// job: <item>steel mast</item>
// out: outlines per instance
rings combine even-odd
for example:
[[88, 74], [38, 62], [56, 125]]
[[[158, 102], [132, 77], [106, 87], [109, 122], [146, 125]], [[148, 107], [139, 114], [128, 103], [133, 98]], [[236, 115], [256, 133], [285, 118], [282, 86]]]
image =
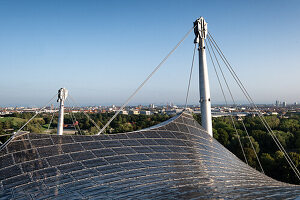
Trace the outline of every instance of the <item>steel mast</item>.
[[64, 89], [66, 88], [62, 88], [58, 90], [58, 98], [57, 102], [60, 102], [59, 114], [57, 128], [57, 134], [59, 135], [63, 135], [64, 118], [64, 102], [66, 99], [68, 94], [68, 90]]
[[207, 131], [209, 135], [213, 136], [212, 127], [211, 106], [210, 91], [208, 75], [206, 56], [205, 47], [205, 41], [207, 34], [207, 24], [204, 19], [205, 18], [201, 17], [195, 21], [194, 24], [194, 28], [195, 38], [194, 43], [198, 43], [199, 59], [199, 84], [200, 96], [201, 116], [202, 124], [203, 128]]

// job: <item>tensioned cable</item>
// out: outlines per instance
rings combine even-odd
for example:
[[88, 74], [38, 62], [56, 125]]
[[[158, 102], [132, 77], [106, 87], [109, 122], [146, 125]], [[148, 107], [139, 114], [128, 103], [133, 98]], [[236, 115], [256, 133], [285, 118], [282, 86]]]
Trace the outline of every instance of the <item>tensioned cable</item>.
[[57, 96], [57, 93], [56, 93], [47, 104], [38, 111], [34, 114], [36, 115], [34, 115], [20, 128], [18, 130], [14, 135], [17, 135], [29, 122], [35, 118], [38, 114], [42, 112], [42, 110], [46, 108], [51, 101]]
[[252, 105], [254, 109], [257, 113], [259, 117], [263, 124], [264, 125], [274, 141], [278, 148], [283, 152], [284, 156], [289, 164], [290, 165], [300, 181], [300, 174], [297, 168], [283, 147], [271, 128], [270, 127], [264, 117], [261, 113], [259, 109], [256, 105], [251, 97], [240, 80], [237, 76], [230, 64], [219, 47], [215, 41], [210, 33], [209, 33], [214, 43], [213, 44], [215, 47], [218, 53], [222, 59], [228, 69], [240, 88], [250, 104], [251, 105]]
[[[72, 118], [72, 121], [73, 121], [73, 117], [74, 117], [75, 121], [77, 121], [76, 117], [75, 116], [71, 110], [71, 118]], [[82, 132], [80, 128], [79, 125], [77, 125], [80, 135], [83, 135]], [[70, 106], [71, 106], [71, 104], [70, 101], [68, 99], [66, 99]], [[69, 95], [70, 100], [71, 99], [71, 96]], [[77, 126], [74, 124], [74, 127]], [[73, 116], [72, 116], [73, 115]], [[73, 122], [74, 123], [74, 122]]]
[[1, 134], [0, 137], [2, 137], [14, 135], [13, 133], [9, 134]]
[[[48, 125], [47, 132], [49, 131], [50, 127], [54, 117], [55, 111], [54, 110], [50, 122], [49, 122], [49, 126]], [[55, 110], [55, 109], [54, 109]]]
[[255, 153], [255, 155], [258, 161], [260, 167], [262, 171], [262, 173], [264, 173], [265, 175], [265, 173], [262, 166], [257, 154], [251, 139], [250, 138], [249, 134], [243, 121], [243, 118], [241, 121], [246, 133], [251, 145], [251, 146]]
[[194, 61], [196, 49], [196, 44], [197, 46], [196, 42], [194, 48], [193, 53], [192, 62], [190, 71], [189, 80], [188, 84], [186, 97], [185, 104], [185, 110], [187, 107], [188, 98], [189, 94], [191, 81], [193, 71]]
[[[83, 113], [93, 124], [98, 130], [102, 130], [100, 128], [94, 120], [84, 111], [83, 112]], [[78, 103], [76, 103], [75, 99], [71, 97], [73, 96], [69, 95], [69, 98], [73, 101], [74, 105], [76, 105], [78, 108]], [[101, 122], [99, 119], [99, 123], [103, 126], [104, 126]]]
[[[69, 106], [69, 110], [71, 118], [75, 131], [76, 133], [77, 131], [74, 119], [73, 118], [72, 111], [72, 107], [69, 101], [66, 99], [69, 104], [70, 108]], [[78, 131], [80, 134], [82, 133], [78, 130]]]
[[24, 134], [19, 134], [20, 131], [32, 120], [47, 107], [50, 102], [57, 96], [57, 93], [56, 93], [47, 104], [46, 104], [38, 111], [20, 128], [12, 135], [13, 136], [9, 138], [6, 142], [1, 145], [0, 150], [0, 151], [14, 138], [18, 136], [20, 136]]
[[[72, 109], [70, 109], [70, 113], [73, 124], [75, 131], [76, 132], [77, 132], [76, 125], [75, 124], [77, 120], [74, 120], [72, 113]], [[81, 132], [78, 128], [78, 131], [81, 135]], [[79, 125], [78, 126], [79, 128]]]
[[194, 30], [195, 26], [189, 30], [184, 36], [177, 44], [167, 55], [156, 67], [152, 72], [142, 83], [125, 102], [120, 108], [113, 116], [105, 125], [97, 134], [98, 135], [102, 133], [110, 124], [115, 118], [124, 108], [137, 93], [145, 84], [153, 75], [166, 61], [169, 57], [179, 46], [187, 37], [190, 33]]
[[[70, 108], [69, 106], [69, 110], [71, 118], [75, 131], [76, 134], [77, 131], [76, 127], [75, 123], [72, 113], [72, 108], [73, 108], [68, 100], [66, 99], [69, 104]], [[78, 129], [78, 131], [79, 133], [80, 131]], [[82, 133], [80, 133], [80, 134], [81, 134]]]
[[[210, 37], [208, 37], [209, 44], [211, 48], [216, 61], [218, 65], [219, 69], [220, 70], [225, 83], [230, 95], [232, 100], [234, 104], [235, 109], [237, 109], [237, 105], [234, 98], [232, 93], [225, 76], [218, 60], [212, 45], [211, 42]], [[254, 152], [261, 169], [262, 173], [264, 173], [264, 171], [259, 159], [259, 158], [253, 145], [247, 130], [245, 126], [243, 121], [242, 121], [244, 129], [247, 134], [249, 140], [251, 144], [251, 146]], [[233, 118], [230, 114], [233, 125], [234, 123]], [[222, 87], [220, 82], [218, 79], [221, 89]], [[224, 96], [224, 92], [222, 88], [222, 92]], [[224, 97], [227, 106], [227, 104], [225, 96]], [[241, 145], [241, 141], [239, 139], [239, 141]], [[217, 74], [216, 68], [215, 71]], [[217, 76], [218, 78], [218, 75]], [[234, 126], [235, 128], [235, 125]]]
[[[250, 104], [251, 105], [253, 106], [263, 124], [266, 128], [269, 133], [277, 146], [284, 154], [284, 156], [289, 164], [292, 168], [295, 173], [299, 179], [300, 180], [299, 174], [300, 175], [298, 170], [286, 152], [268, 124], [258, 108], [243, 85], [240, 80], [237, 76], [230, 64], [212, 37], [211, 35], [212, 40], [214, 41], [213, 45], [214, 45], [218, 53], [222, 59], [228, 69], [240, 88]], [[221, 52], [221, 53], [219, 52], [220, 50]]]
[[[224, 92], [221, 82], [219, 78], [219, 76], [215, 66], [215, 64], [211, 55], [208, 45], [205, 47], [207, 47], [211, 61], [213, 65], [215, 73], [216, 73], [217, 79], [223, 95], [225, 102], [226, 106], [228, 106], [227, 99]], [[237, 130], [234, 122], [233, 117], [234, 116], [230, 115], [231, 120], [235, 130], [240, 146], [246, 163], [248, 164], [246, 165], [249, 165], [247, 159], [241, 142], [240, 137]], [[213, 49], [212, 50], [213, 52]]]
[[[77, 120], [74, 113], [71, 111], [71, 117], [73, 115], [74, 120], [77, 121]], [[77, 125], [80, 135], [83, 135], [81, 130], [79, 126], [79, 124]], [[77, 129], [75, 127], [77, 126], [74, 124], [74, 128]]]
[[42, 133], [43, 132], [43, 128], [41, 124], [37, 121], [36, 122], [41, 128]]
[[253, 100], [238, 77], [228, 61], [219, 47], [215, 41], [212, 35], [209, 33], [210, 38], [212, 39], [212, 43], [221, 58], [231, 74], [235, 80], [245, 96], [250, 104], [251, 105], [253, 106], [263, 124], [271, 136], [278, 148], [283, 152], [284, 156], [291, 167], [295, 173], [299, 180], [300, 180], [300, 174], [297, 168], [283, 147], [276, 136], [273, 131], [268, 124], [263, 115], [262, 115], [260, 110], [254, 102]]

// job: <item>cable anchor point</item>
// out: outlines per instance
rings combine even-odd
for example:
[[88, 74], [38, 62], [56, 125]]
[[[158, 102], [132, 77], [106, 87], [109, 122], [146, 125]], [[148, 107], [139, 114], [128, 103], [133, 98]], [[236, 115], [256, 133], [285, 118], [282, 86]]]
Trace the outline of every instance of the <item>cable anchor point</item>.
[[201, 17], [197, 19], [194, 23], [194, 30], [195, 36], [194, 43], [198, 43], [200, 42], [200, 38], [202, 39], [206, 39], [207, 33], [207, 24], [203, 17]]

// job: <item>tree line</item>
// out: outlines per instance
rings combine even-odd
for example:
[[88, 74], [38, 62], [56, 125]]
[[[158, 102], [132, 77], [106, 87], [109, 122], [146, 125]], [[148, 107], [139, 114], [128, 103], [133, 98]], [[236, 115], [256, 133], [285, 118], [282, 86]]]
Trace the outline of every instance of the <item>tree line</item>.
[[[265, 174], [280, 181], [291, 183], [300, 184], [300, 182], [286, 161], [282, 152], [277, 147], [271, 136], [263, 125], [258, 117], [243, 117], [243, 122], [247, 130], [255, 150], [252, 149], [251, 144], [242, 123], [236, 117], [234, 120], [237, 131], [235, 130], [230, 117], [225, 117], [213, 118], [213, 130], [214, 138], [238, 157], [242, 160], [245, 161], [238, 139], [239, 135], [247, 160], [250, 166], [260, 171], [260, 167], [255, 155], [255, 151], [260, 159]], [[293, 113], [289, 113], [285, 119], [278, 116], [265, 116], [266, 120], [282, 145], [288, 153], [300, 172], [300, 114]], [[152, 115], [118, 115], [106, 130], [107, 134], [133, 131], [138, 130], [152, 126], [167, 120], [171, 117], [164, 114], [156, 114]], [[56, 133], [57, 121], [57, 114], [52, 119], [52, 114], [43, 113], [36, 116], [37, 117], [25, 127], [24, 131], [39, 133], [45, 132], [49, 127], [52, 133]], [[28, 120], [35, 114], [33, 113], [15, 113], [0, 119], [0, 134], [6, 134], [11, 133], [17, 130]], [[75, 134], [81, 134], [88, 135], [97, 133], [99, 131], [89, 119], [82, 113], [76, 113], [72, 114], [68, 113], [65, 116], [65, 124], [73, 124], [77, 122]], [[88, 115], [99, 127], [103, 127], [113, 115], [113, 113], [96, 113]], [[193, 117], [201, 124], [201, 118], [198, 114]], [[0, 141], [3, 142], [11, 136], [0, 137]]]
[[[248, 116], [242, 118], [243, 122], [250, 137], [248, 138], [247, 134], [241, 121], [235, 118], [234, 121], [237, 131], [234, 128], [231, 118], [227, 117], [213, 118], [213, 130], [214, 138], [216, 139], [224, 146], [242, 160], [245, 161], [238, 139], [238, 135], [239, 135], [247, 160], [250, 166], [251, 166], [261, 172], [260, 167], [254, 152], [255, 150], [263, 167], [265, 174], [277, 180], [290, 183], [300, 184], [299, 180], [286, 160], [285, 161], [284, 155], [278, 148], [273, 140], [271, 135], [269, 134], [259, 118], [260, 117], [254, 117]], [[270, 116], [265, 116], [266, 120], [274, 132], [274, 133], [284, 148], [287, 152], [299, 171], [300, 171], [300, 114], [290, 113], [286, 117]], [[195, 119], [199, 122], [201, 122], [201, 116], [195, 116]], [[254, 151], [251, 145], [251, 141], [254, 147]]]

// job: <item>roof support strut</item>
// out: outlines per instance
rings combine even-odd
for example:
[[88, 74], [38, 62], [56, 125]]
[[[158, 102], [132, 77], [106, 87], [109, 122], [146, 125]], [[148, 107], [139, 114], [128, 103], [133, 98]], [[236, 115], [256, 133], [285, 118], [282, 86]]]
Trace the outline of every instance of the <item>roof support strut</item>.
[[64, 118], [64, 102], [66, 99], [68, 94], [68, 90], [64, 89], [66, 88], [61, 88], [58, 92], [58, 98], [57, 102], [60, 102], [59, 113], [59, 115], [57, 127], [57, 134], [59, 135], [63, 135]]

